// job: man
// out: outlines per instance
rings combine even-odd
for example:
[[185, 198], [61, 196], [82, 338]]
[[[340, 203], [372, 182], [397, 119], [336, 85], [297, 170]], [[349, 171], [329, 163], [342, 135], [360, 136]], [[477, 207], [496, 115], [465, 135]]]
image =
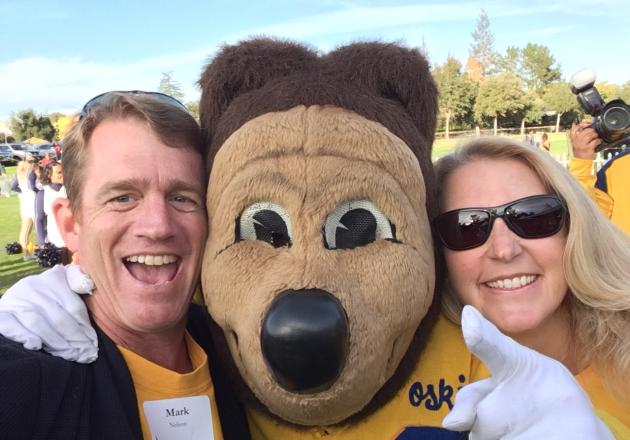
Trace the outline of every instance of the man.
[[[64, 142], [64, 174], [68, 199], [57, 198], [51, 207], [67, 248], [78, 256], [82, 270], [95, 282], [93, 292], [85, 301], [98, 338], [99, 358], [89, 365], [66, 362], [39, 352], [28, 351], [4, 338], [0, 339], [0, 394], [5, 397], [0, 416], [3, 438], [89, 439], [212, 438], [248, 438], [241, 408], [225, 389], [207, 327], [207, 315], [198, 307], [190, 307], [190, 298], [198, 282], [199, 266], [206, 235], [204, 148], [199, 126], [179, 102], [165, 95], [136, 92], [103, 93], [86, 104], [79, 121]], [[47, 274], [52, 285], [64, 281], [62, 267]]]
[[624, 151], [607, 162], [597, 174], [593, 174], [593, 164], [596, 154], [595, 149], [602, 141], [593, 127], [587, 121], [580, 124], [574, 124], [570, 131], [570, 136], [573, 152], [569, 165], [569, 170], [589, 193], [603, 211], [611, 220], [625, 231], [630, 234], [630, 197], [628, 187], [630, 176], [630, 150]]

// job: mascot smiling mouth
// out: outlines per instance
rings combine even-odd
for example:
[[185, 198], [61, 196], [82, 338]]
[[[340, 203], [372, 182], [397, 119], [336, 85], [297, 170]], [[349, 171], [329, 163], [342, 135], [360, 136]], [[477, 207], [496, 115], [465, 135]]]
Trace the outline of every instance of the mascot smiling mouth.
[[353, 44], [322, 56], [298, 44], [262, 39], [226, 47], [207, 68], [202, 78], [201, 122], [209, 134], [211, 172], [207, 200], [210, 231], [203, 262], [202, 279], [206, 305], [217, 326], [216, 337], [243, 396], [262, 410], [292, 424], [315, 426], [333, 425], [372, 412], [395, 395], [414, 367], [437, 312], [435, 256], [428, 217], [436, 207], [430, 150], [434, 132], [437, 94], [425, 60], [415, 51], [380, 43]]

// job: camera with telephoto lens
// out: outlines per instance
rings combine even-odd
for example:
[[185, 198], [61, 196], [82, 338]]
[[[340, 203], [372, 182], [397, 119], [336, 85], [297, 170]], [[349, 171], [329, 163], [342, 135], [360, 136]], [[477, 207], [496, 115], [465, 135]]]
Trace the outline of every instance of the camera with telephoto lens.
[[583, 110], [593, 117], [591, 125], [596, 131], [603, 142], [598, 146], [597, 151], [619, 147], [623, 144], [630, 142], [630, 107], [622, 99], [615, 99], [606, 104], [597, 90], [594, 86], [596, 78], [596, 74], [594, 70], [589, 68], [578, 71], [570, 78], [571, 89], [574, 94], [576, 94], [578, 102]]

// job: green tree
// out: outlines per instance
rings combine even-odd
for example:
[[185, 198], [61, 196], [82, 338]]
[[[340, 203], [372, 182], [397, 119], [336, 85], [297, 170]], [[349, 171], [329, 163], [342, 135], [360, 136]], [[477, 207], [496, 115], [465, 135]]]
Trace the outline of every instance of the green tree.
[[158, 91], [165, 94], [173, 97], [181, 101], [182, 101], [184, 97], [184, 93], [182, 92], [180, 83], [174, 79], [172, 70], [168, 72], [162, 72], [162, 77], [159, 83], [158, 87]]
[[449, 139], [450, 125], [452, 119], [461, 119], [466, 115], [472, 111], [477, 84], [462, 73], [462, 65], [458, 60], [449, 55], [443, 65], [439, 65], [434, 69], [433, 74], [437, 84], [439, 92], [439, 107], [441, 112], [441, 116], [445, 118], [445, 136]]
[[54, 126], [60, 118], [67, 116], [62, 113], [58, 112], [53, 112], [47, 115], [53, 125]]
[[560, 65], [556, 65], [556, 61], [546, 46], [536, 44], [528, 43], [525, 48], [521, 51], [521, 63], [523, 78], [528, 89], [534, 91], [538, 96], [542, 96], [546, 85], [561, 79]]
[[522, 88], [520, 79], [511, 74], [500, 74], [488, 77], [480, 84], [478, 93], [475, 104], [475, 117], [478, 122], [482, 122], [488, 119], [493, 119], [493, 123], [495, 134], [497, 133], [498, 118], [513, 117], [524, 110], [526, 106], [523, 100], [525, 94]]
[[511, 46], [506, 49], [505, 55], [497, 55], [496, 70], [500, 73], [508, 73], [514, 75], [523, 81], [528, 90], [533, 91], [537, 96], [542, 98], [544, 92], [545, 86], [561, 79], [560, 67], [554, 63], [556, 63], [554, 58], [547, 47], [541, 45], [529, 43], [526, 47], [522, 49]]
[[620, 94], [620, 98], [624, 100], [626, 104], [630, 105], [630, 81], [626, 81], [621, 87]]
[[536, 123], [542, 120], [545, 109], [545, 107], [542, 99], [537, 95], [531, 91], [525, 91], [522, 97], [522, 101], [524, 104], [524, 108], [519, 114], [521, 119], [520, 123], [521, 129], [521, 135], [523, 135], [525, 130], [525, 122]]
[[607, 102], [613, 99], [618, 99], [621, 95], [622, 89], [620, 85], [610, 83], [606, 81], [601, 82], [597, 82], [596, 87], [602, 98], [605, 102]]
[[575, 96], [571, 91], [569, 84], [564, 81], [560, 81], [549, 84], [545, 89], [545, 92], [543, 96], [543, 100], [546, 110], [556, 112], [556, 132], [559, 131], [561, 117], [566, 113], [571, 112], [576, 112], [580, 109]]
[[36, 137], [52, 141], [55, 134], [55, 130], [48, 116], [41, 115], [37, 115], [30, 109], [14, 113], [11, 118], [11, 129], [15, 138], [21, 141], [28, 139], [32, 137]]
[[494, 37], [490, 30], [490, 21], [486, 12], [482, 8], [475, 29], [471, 35], [473, 40], [469, 49], [469, 55], [477, 60], [484, 68], [484, 75], [492, 73], [494, 68], [496, 55], [494, 51]]
[[496, 60], [498, 73], [510, 73], [522, 79], [523, 75], [521, 64], [521, 49], [511, 46], [506, 49], [505, 55], [497, 55]]

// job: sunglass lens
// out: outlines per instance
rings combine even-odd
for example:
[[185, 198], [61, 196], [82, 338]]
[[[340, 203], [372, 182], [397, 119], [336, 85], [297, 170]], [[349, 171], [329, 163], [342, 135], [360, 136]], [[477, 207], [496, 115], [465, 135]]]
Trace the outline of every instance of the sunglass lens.
[[555, 234], [562, 227], [564, 216], [564, 207], [558, 199], [554, 197], [540, 197], [521, 201], [513, 205], [506, 210], [507, 218], [514, 232], [524, 238], [543, 238]]
[[481, 245], [487, 240], [490, 227], [490, 217], [488, 213], [483, 211], [471, 209], [464, 209], [446, 214], [440, 217], [437, 227], [440, 238], [446, 247], [453, 250], [462, 250], [472, 248]]

